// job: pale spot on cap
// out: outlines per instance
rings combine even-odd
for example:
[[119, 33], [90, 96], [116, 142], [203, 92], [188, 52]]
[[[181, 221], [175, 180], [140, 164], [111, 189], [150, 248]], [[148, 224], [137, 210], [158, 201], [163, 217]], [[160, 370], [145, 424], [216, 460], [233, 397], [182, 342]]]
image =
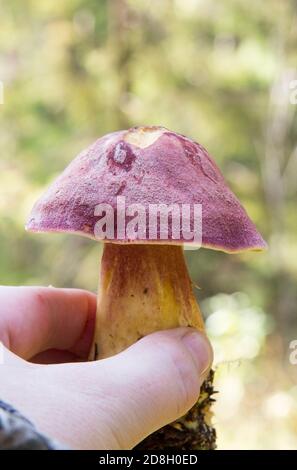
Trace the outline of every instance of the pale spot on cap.
[[128, 130], [123, 139], [128, 143], [140, 148], [145, 148], [155, 143], [158, 138], [168, 130], [164, 128], [157, 126], [149, 126], [145, 127], [136, 127]]

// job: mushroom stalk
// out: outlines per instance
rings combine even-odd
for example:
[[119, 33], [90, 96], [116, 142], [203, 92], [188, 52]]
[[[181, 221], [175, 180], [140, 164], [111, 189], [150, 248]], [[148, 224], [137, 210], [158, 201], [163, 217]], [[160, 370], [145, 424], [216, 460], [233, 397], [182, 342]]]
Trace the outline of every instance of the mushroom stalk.
[[[123, 350], [144, 336], [156, 331], [182, 326], [190, 326], [204, 331], [203, 320], [192, 289], [192, 284], [187, 270], [182, 247], [174, 245], [133, 244], [105, 243], [101, 262], [95, 335], [90, 359], [99, 359], [111, 356]], [[186, 415], [149, 436], [136, 447], [145, 450], [180, 449], [215, 449], [216, 434], [211, 424], [211, 405], [213, 401], [213, 371], [202, 386], [199, 400]]]
[[111, 356], [123, 350], [144, 336], [156, 331], [173, 328], [180, 326], [190, 326], [200, 330], [204, 329], [203, 320], [199, 308], [192, 290], [192, 284], [188, 273], [181, 246], [155, 245], [134, 245], [110, 243], [105, 243], [101, 264], [101, 271], [99, 285], [96, 325], [93, 348], [90, 355], [90, 359], [99, 359]]

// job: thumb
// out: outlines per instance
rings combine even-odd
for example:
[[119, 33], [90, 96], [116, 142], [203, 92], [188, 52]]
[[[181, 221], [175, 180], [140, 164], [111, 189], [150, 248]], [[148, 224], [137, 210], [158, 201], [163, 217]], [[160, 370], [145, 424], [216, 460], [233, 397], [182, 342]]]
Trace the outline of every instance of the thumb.
[[204, 334], [191, 328], [177, 328], [148, 335], [123, 352], [111, 358], [97, 362], [97, 367], [103, 366], [109, 378], [105, 380], [106, 394], [112, 397], [113, 404], [112, 408], [113, 412], [111, 417], [114, 422], [114, 428], [120, 448], [129, 448], [133, 447], [151, 433], [185, 414], [195, 403], [198, 398], [200, 387], [212, 362], [212, 350], [209, 342]]

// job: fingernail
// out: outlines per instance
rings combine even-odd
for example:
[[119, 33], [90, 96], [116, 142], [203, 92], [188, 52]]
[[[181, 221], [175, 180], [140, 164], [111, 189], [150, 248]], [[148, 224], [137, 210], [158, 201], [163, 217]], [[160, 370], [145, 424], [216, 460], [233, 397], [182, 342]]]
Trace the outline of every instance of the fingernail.
[[200, 376], [204, 377], [210, 369], [213, 357], [212, 349], [210, 343], [205, 334], [199, 332], [194, 330], [192, 330], [185, 334], [182, 338], [183, 343], [190, 353], [198, 369]]

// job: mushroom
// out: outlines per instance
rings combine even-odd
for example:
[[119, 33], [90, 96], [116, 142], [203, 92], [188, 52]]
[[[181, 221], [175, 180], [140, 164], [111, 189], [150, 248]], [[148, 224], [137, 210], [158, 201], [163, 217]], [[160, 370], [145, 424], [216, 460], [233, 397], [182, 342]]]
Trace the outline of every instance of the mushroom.
[[[193, 292], [183, 253], [183, 245], [203, 247], [233, 253], [250, 250], [264, 250], [266, 244], [238, 200], [228, 187], [216, 164], [203, 147], [187, 137], [157, 126], [133, 128], [109, 134], [101, 138], [77, 156], [37, 202], [32, 211], [26, 229], [33, 232], [67, 232], [81, 235], [104, 242], [99, 285], [97, 315], [94, 339], [90, 359], [98, 359], [114, 355], [151, 332], [182, 326], [190, 326], [200, 330], [204, 328], [202, 316]], [[202, 223], [199, 240], [189, 238], [195, 224], [195, 212], [192, 207], [202, 207]], [[196, 434], [193, 413], [189, 427], [186, 416], [173, 426], [177, 433], [182, 430]], [[183, 211], [173, 212], [186, 206], [191, 208], [182, 220]], [[189, 230], [182, 230], [182, 222], [187, 226]], [[214, 447], [213, 441], [205, 446]], [[209, 389], [208, 398], [213, 391]]]

